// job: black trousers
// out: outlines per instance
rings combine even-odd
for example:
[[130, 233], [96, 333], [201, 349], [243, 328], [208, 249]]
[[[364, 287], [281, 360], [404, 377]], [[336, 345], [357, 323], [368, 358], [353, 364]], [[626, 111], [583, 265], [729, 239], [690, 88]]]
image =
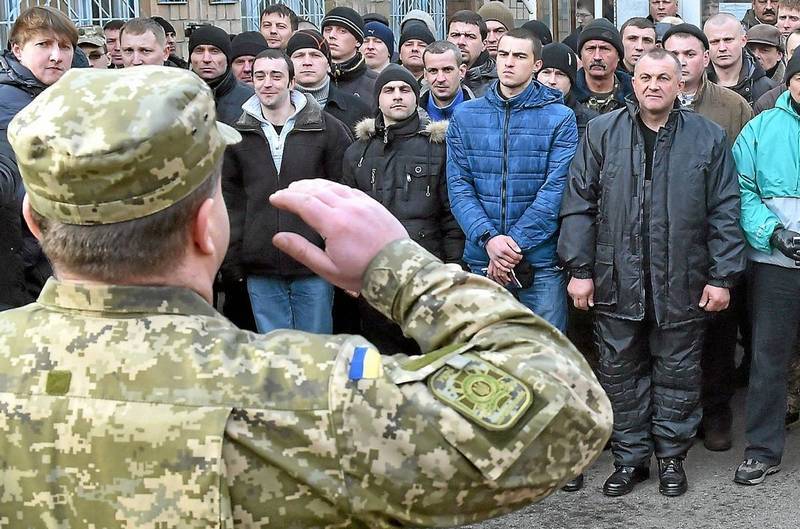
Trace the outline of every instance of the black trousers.
[[800, 319], [800, 268], [787, 268], [768, 264], [754, 263], [751, 291], [753, 322], [753, 354], [747, 399], [746, 458], [754, 458], [766, 463], [776, 464], [781, 461], [785, 440], [784, 418], [786, 413], [787, 377], [790, 362], [794, 353]]
[[735, 358], [738, 334], [741, 333], [747, 355], [750, 350], [750, 342], [751, 336], [749, 312], [747, 308], [747, 283], [743, 282], [729, 291], [731, 298], [729, 309], [712, 315], [708, 319], [701, 361], [702, 371], [702, 400], [704, 415], [709, 416], [721, 414], [730, 414], [730, 401], [736, 391]]
[[701, 370], [700, 361], [705, 325], [705, 321], [695, 321], [668, 328], [659, 328], [651, 318], [641, 321], [629, 321], [598, 314], [595, 318], [595, 336], [599, 357], [598, 377], [611, 402], [614, 414], [612, 449], [616, 465], [633, 466], [647, 466], [653, 453], [659, 458], [684, 456], [690, 447], [703, 414], [700, 404]]

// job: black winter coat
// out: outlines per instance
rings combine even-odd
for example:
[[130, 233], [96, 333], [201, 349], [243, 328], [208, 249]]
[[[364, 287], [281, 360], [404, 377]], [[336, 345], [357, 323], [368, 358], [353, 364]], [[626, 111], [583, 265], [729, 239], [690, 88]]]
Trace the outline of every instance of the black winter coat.
[[600, 115], [599, 113], [594, 110], [588, 108], [579, 102], [572, 90], [564, 97], [564, 104], [570, 108], [575, 114], [579, 137], [579, 140], [583, 138], [589, 121], [594, 118]]
[[384, 127], [382, 116], [361, 121], [356, 129], [356, 141], [345, 153], [343, 165], [343, 182], [365, 192], [385, 206], [404, 226], [413, 240], [445, 262], [458, 264], [463, 256], [464, 236], [450, 209], [446, 178], [446, 147], [444, 141], [448, 123], [443, 121], [430, 123], [415, 112], [411, 117], [395, 125]]
[[38, 80], [30, 70], [20, 64], [11, 51], [6, 50], [0, 57], [0, 142], [7, 143], [7, 132], [8, 124], [15, 115], [26, 106], [47, 87]]
[[374, 86], [378, 75], [375, 71], [368, 68], [365, 61], [359, 52], [352, 59], [344, 63], [331, 63], [331, 71], [332, 85], [336, 87], [344, 92], [360, 98], [369, 105], [371, 109], [376, 108], [374, 93]]
[[23, 236], [21, 210], [21, 203], [24, 193], [21, 180], [17, 171], [16, 165], [8, 152], [2, 152], [6, 149], [0, 145], [0, 271], [0, 311], [21, 306], [33, 300], [33, 296], [28, 294], [25, 282], [25, 267], [22, 253], [23, 247]]
[[327, 101], [324, 110], [341, 121], [352, 131], [354, 131], [356, 124], [364, 119], [373, 115], [370, 104], [358, 97], [341, 90], [331, 83], [329, 87], [329, 92]]
[[622, 319], [642, 320], [645, 314], [645, 289], [651, 292], [658, 326], [666, 326], [703, 318], [705, 313], [698, 305], [705, 284], [730, 288], [745, 269], [744, 239], [739, 227], [740, 205], [737, 174], [724, 132], [718, 125], [691, 111], [677, 108], [671, 111], [667, 124], [658, 133], [652, 174], [652, 204], [649, 222], [651, 285], [644, 285], [642, 241], [642, 217], [645, 165], [644, 138], [637, 121], [638, 107], [629, 99], [626, 107], [595, 118], [590, 123], [571, 166], [560, 212], [562, 222], [558, 248], [559, 257], [573, 277], [594, 279], [594, 310]]
[[295, 181], [314, 178], [321, 178], [341, 182], [342, 156], [352, 140], [345, 125], [322, 111], [314, 98], [306, 94], [307, 104], [297, 116], [294, 127], [286, 137], [280, 173], [276, 170], [268, 144], [259, 121], [245, 112], [233, 126], [242, 134], [243, 141], [226, 149], [223, 166], [223, 192], [230, 219], [230, 245], [222, 273], [226, 282], [238, 281], [249, 275], [275, 275], [283, 277], [299, 277], [312, 275], [311, 271], [273, 246], [272, 237], [279, 231], [299, 233], [322, 248], [323, 239], [297, 216], [271, 206], [267, 200], [270, 195]]
[[[775, 83], [768, 77], [758, 61], [753, 58], [747, 50], [742, 51], [743, 56], [742, 69], [739, 82], [734, 86], [726, 87], [740, 95], [753, 107], [756, 101], [775, 86]], [[718, 77], [712, 63], [705, 69], [709, 80], [718, 84]]]
[[242, 114], [242, 104], [255, 94], [253, 88], [238, 81], [233, 74], [232, 70], [229, 68], [224, 76], [220, 79], [213, 81], [209, 85], [212, 89], [216, 103], [217, 119], [229, 125], [233, 125], [239, 118]]

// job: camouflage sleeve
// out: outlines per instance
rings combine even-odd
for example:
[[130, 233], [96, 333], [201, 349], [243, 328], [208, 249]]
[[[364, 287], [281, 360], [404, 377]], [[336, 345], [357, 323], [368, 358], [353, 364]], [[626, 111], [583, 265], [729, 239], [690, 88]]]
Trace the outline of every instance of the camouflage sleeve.
[[[429, 353], [418, 357], [372, 355], [363, 339], [355, 337], [348, 342], [335, 367], [331, 387], [334, 424], [351, 516], [370, 527], [445, 526], [469, 523], [505, 513], [544, 498], [590, 465], [599, 455], [609, 437], [612, 419], [610, 404], [584, 359], [562, 334], [514, 300], [504, 289], [481, 277], [461, 271], [456, 265], [444, 265], [411, 241], [405, 240], [391, 244], [371, 262], [362, 293], [371, 304], [395, 321]], [[377, 367], [366, 368], [374, 356], [379, 360]]]

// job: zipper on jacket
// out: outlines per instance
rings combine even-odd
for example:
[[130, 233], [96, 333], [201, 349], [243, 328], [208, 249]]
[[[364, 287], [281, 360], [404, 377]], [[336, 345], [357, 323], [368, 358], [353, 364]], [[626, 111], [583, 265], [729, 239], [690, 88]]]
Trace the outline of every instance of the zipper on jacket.
[[374, 197], [376, 194], [376, 177], [375, 172], [376, 174], [376, 168], [372, 168], [371, 171], [370, 181], [373, 195]]
[[501, 233], [506, 234], [506, 203], [508, 168], [508, 129], [511, 111], [509, 103], [506, 101], [503, 138], [503, 157], [501, 183]]

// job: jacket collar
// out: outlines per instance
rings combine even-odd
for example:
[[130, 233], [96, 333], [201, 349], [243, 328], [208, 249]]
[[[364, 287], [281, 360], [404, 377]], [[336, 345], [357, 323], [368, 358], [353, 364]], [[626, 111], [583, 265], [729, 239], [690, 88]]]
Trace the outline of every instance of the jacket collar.
[[214, 94], [215, 100], [217, 100], [231, 91], [236, 86], [238, 81], [233, 74], [231, 68], [228, 68], [225, 73], [221, 76], [208, 82], [208, 84]]
[[[322, 127], [323, 123], [322, 109], [314, 98], [308, 94], [302, 93], [296, 90], [292, 90], [291, 97], [293, 102], [297, 102], [301, 98], [305, 98], [305, 104], [295, 115], [295, 124], [292, 130], [317, 130]], [[256, 95], [252, 95], [242, 106], [244, 112], [236, 122], [233, 127], [240, 131], [261, 131], [261, 124], [266, 122], [261, 115], [261, 110], [259, 101]]]
[[[736, 90], [749, 81], [754, 82], [767, 75], [758, 62], [752, 58], [749, 52], [745, 49], [742, 50], [742, 64], [737, 84], [729, 89]], [[714, 68], [713, 63], [710, 63], [706, 70], [707, 78], [713, 82], [718, 83], [718, 77]]]
[[791, 93], [788, 89], [780, 95], [776, 101], [775, 108], [778, 108], [788, 113], [796, 119], [800, 119], [800, 116], [795, 110], [790, 99], [791, 97]]
[[167, 286], [140, 286], [100, 285], [75, 282], [61, 282], [51, 277], [46, 283], [38, 299], [39, 304], [57, 309], [116, 314], [176, 314], [218, 316], [217, 312], [197, 293], [186, 288]]
[[331, 75], [335, 81], [346, 81], [357, 77], [366, 71], [367, 67], [364, 59], [360, 52], [356, 52], [355, 56], [349, 60], [343, 63], [331, 63]]
[[5, 50], [0, 57], [0, 84], [10, 84], [21, 88], [35, 96], [41, 92], [48, 87], [39, 81], [30, 70], [19, 62], [10, 50]]
[[508, 106], [512, 108], [519, 108], [523, 109], [541, 107], [548, 104], [555, 103], [563, 103], [563, 96], [560, 91], [548, 87], [533, 79], [526, 89], [521, 93], [514, 97], [509, 99], [505, 99], [499, 95], [499, 82], [495, 82], [485, 95], [486, 100], [495, 106], [502, 107]]
[[[426, 108], [428, 103], [431, 96], [430, 86], [426, 84], [422, 90], [420, 95], [419, 102], [419, 107]], [[462, 84], [461, 87], [461, 91], [464, 97], [462, 101], [467, 101], [475, 98], [474, 94], [470, 88]]]
[[[619, 103], [624, 103], [626, 98], [633, 93], [631, 80], [631, 76], [625, 72], [618, 69], [614, 72], [617, 83], [617, 88], [613, 95], [614, 99]], [[586, 101], [590, 97], [591, 93], [586, 82], [585, 71], [582, 67], [577, 73], [575, 85], [572, 88], [578, 101], [582, 103]]]

